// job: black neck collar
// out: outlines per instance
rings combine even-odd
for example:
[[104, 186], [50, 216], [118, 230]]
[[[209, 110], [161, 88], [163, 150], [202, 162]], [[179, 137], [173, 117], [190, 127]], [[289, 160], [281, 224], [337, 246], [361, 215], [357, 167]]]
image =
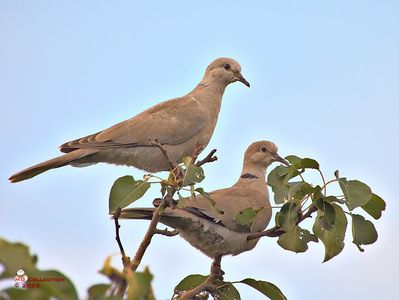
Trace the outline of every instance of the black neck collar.
[[256, 179], [259, 177], [255, 175], [250, 173], [246, 173], [240, 176], [242, 177], [239, 178], [250, 179]]

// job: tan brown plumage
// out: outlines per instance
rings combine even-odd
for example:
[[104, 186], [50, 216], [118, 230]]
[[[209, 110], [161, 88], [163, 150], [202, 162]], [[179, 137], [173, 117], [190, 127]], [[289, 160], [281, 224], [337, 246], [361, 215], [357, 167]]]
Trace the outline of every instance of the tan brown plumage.
[[[263, 231], [267, 226], [271, 218], [272, 214], [267, 185], [265, 179], [267, 167], [274, 161], [288, 163], [277, 154], [277, 148], [273, 143], [266, 141], [259, 141], [250, 145], [245, 153], [242, 172], [238, 181], [231, 187], [210, 192], [211, 199], [215, 201], [215, 207], [203, 196], [199, 195], [194, 198], [186, 198], [179, 201], [175, 209], [167, 208], [161, 218], [160, 222], [179, 230], [181, 236], [191, 244], [208, 256], [213, 258], [230, 254], [235, 255], [253, 249], [259, 240], [247, 240], [247, 236], [253, 233]], [[155, 208], [131, 208], [122, 210], [120, 217], [126, 219], [151, 219]], [[242, 225], [237, 220], [237, 214], [248, 207], [258, 212], [250, 224]]]
[[149, 141], [155, 140], [164, 145], [171, 160], [176, 163], [180, 161], [182, 157], [191, 155], [198, 144], [205, 148], [210, 141], [216, 125], [224, 91], [228, 84], [236, 81], [240, 81], [249, 87], [249, 84], [241, 74], [241, 68], [238, 62], [229, 58], [218, 58], [207, 67], [203, 78], [193, 91], [182, 97], [166, 101], [158, 104], [129, 119], [97, 133], [65, 143], [59, 149], [66, 154], [41, 163], [14, 174], [8, 179], [13, 183], [31, 178], [50, 169], [61, 167], [66, 165], [79, 166], [85, 166], [101, 162], [132, 166], [150, 172], [169, 170], [169, 164], [158, 147], [148, 147]]

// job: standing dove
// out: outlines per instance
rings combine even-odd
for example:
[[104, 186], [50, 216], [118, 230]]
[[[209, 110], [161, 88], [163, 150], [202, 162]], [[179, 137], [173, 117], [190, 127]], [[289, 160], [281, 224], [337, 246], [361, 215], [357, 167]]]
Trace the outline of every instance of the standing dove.
[[80, 167], [103, 162], [120, 165], [132, 166], [149, 172], [168, 171], [170, 164], [160, 148], [151, 146], [154, 141], [162, 145], [167, 152], [169, 159], [174, 163], [179, 163], [182, 157], [192, 155], [198, 145], [203, 149], [207, 146], [215, 129], [225, 88], [231, 83], [239, 81], [249, 87], [249, 82], [242, 76], [240, 64], [231, 58], [218, 58], [208, 66], [200, 83], [189, 93], [182, 97], [169, 100], [158, 104], [129, 119], [97, 133], [65, 143], [59, 149], [66, 154], [41, 163], [16, 173], [8, 179], [12, 182], [17, 182], [29, 179], [48, 170], [68, 165]]
[[[218, 190], [209, 193], [209, 197], [214, 201], [214, 205], [203, 196], [199, 195], [194, 198], [185, 198], [179, 201], [176, 208], [166, 208], [159, 222], [178, 230], [180, 235], [193, 246], [212, 258], [220, 265], [220, 258], [225, 255], [236, 255], [254, 248], [259, 239], [246, 240], [250, 234], [263, 231], [267, 226], [271, 218], [272, 214], [267, 185], [265, 179], [267, 166], [276, 161], [286, 164], [289, 163], [278, 155], [276, 145], [268, 141], [258, 141], [251, 144], [245, 152], [242, 172], [238, 180], [232, 187]], [[121, 210], [120, 218], [129, 219], [151, 219], [155, 208], [131, 208]], [[249, 223], [244, 225], [238, 221], [243, 209], [250, 209], [257, 214]]]

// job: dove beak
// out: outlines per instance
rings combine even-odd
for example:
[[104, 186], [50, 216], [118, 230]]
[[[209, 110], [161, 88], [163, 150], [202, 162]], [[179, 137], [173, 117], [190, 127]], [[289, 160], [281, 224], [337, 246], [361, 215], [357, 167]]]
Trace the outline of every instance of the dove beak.
[[274, 154], [273, 157], [274, 157], [274, 161], [283, 163], [284, 165], [289, 166], [290, 166], [289, 162], [277, 154]]
[[248, 87], [250, 87], [250, 83], [246, 80], [240, 72], [239, 71], [236, 75], [236, 79], [241, 82]]

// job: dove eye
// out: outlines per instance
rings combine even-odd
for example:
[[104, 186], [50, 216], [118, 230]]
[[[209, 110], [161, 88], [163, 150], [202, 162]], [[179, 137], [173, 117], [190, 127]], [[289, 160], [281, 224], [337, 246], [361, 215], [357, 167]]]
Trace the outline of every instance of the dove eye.
[[228, 70], [232, 69], [231, 68], [230, 64], [225, 64], [224, 63], [223, 68], [228, 71]]
[[267, 148], [264, 146], [263, 145], [260, 149], [261, 152], [267, 152]]

